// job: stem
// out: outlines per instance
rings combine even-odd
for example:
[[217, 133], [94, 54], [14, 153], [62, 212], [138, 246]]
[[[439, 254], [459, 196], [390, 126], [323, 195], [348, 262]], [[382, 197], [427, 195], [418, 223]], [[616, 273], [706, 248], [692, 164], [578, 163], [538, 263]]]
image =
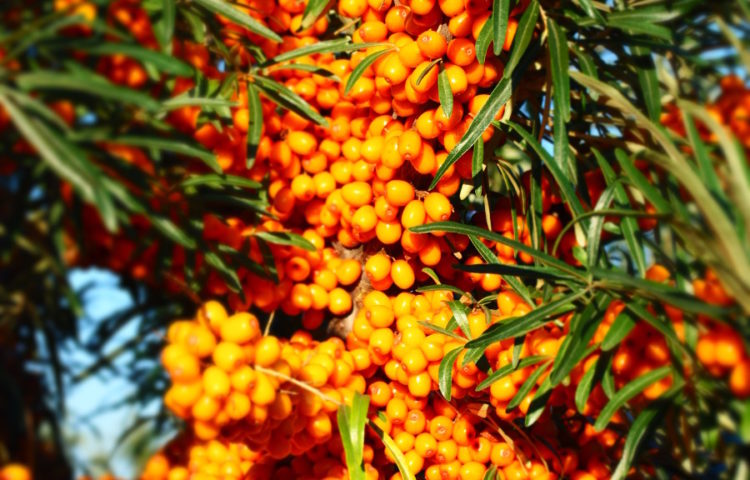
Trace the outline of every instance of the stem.
[[318, 396], [326, 401], [330, 402], [340, 407], [343, 403], [327, 395], [320, 390], [306, 383], [284, 374], [271, 369], [264, 368], [257, 365], [253, 367], [259, 372], [281, 379]]

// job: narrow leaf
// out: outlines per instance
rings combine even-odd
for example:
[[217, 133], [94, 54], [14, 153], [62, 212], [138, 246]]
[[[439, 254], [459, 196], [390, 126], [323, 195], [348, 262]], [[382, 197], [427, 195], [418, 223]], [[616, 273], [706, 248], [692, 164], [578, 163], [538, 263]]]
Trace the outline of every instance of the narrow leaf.
[[452, 377], [454, 364], [463, 349], [459, 347], [452, 350], [445, 355], [441, 361], [438, 372], [438, 383], [439, 389], [444, 398], [449, 401], [451, 400]]
[[210, 11], [216, 14], [224, 17], [240, 26], [244, 27], [251, 31], [265, 38], [281, 43], [283, 39], [272, 30], [254, 18], [236, 8], [231, 4], [223, 0], [194, 0], [194, 3], [198, 4]]
[[247, 139], [247, 153], [246, 168], [250, 169], [254, 164], [259, 144], [262, 136], [263, 120], [263, 112], [258, 90], [249, 81], [247, 85], [248, 109], [249, 113], [249, 121]]
[[453, 95], [445, 69], [441, 68], [438, 77], [438, 91], [440, 103], [443, 111], [446, 117], [450, 117], [453, 111], [453, 104], [454, 100]]
[[605, 406], [600, 413], [594, 425], [594, 429], [599, 432], [603, 430], [608, 424], [613, 415], [628, 401], [647, 387], [667, 376], [671, 371], [671, 367], [665, 366], [660, 368], [652, 370], [630, 382], [617, 392]]
[[510, 0], [494, 0], [491, 19], [493, 27], [493, 53], [498, 57], [502, 52], [505, 41], [508, 23]]
[[392, 52], [392, 49], [383, 49], [373, 53], [362, 59], [352, 71], [348, 78], [344, 91], [345, 97], [368, 68], [379, 58], [388, 53]]
[[310, 0], [304, 11], [300, 27], [299, 27], [298, 31], [305, 30], [312, 26], [325, 11], [326, 7], [330, 2], [330, 0]]

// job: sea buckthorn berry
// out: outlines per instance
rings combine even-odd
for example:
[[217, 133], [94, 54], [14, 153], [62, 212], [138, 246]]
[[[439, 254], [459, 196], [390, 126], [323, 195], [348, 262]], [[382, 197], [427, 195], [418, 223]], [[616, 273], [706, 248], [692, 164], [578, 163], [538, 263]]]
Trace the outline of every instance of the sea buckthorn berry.
[[378, 218], [372, 205], [365, 205], [358, 208], [352, 217], [351, 223], [353, 231], [362, 233], [371, 231], [378, 224]]
[[420, 114], [415, 123], [415, 126], [420, 136], [426, 139], [433, 139], [438, 138], [440, 134], [440, 130], [437, 125], [435, 119], [435, 110], [426, 110]]
[[264, 336], [257, 341], [255, 345], [255, 356], [254, 363], [262, 367], [267, 367], [272, 365], [278, 361], [281, 355], [281, 348], [278, 338], [271, 336]]
[[304, 131], [290, 131], [286, 138], [290, 148], [296, 154], [305, 156], [309, 155], [315, 151], [317, 147], [317, 140], [311, 133]]
[[486, 468], [484, 464], [475, 461], [471, 461], [462, 465], [459, 472], [459, 480], [479, 480], [483, 479], [485, 474]]
[[381, 328], [374, 330], [369, 339], [369, 349], [380, 355], [387, 355], [391, 350], [393, 345], [394, 337], [393, 331], [387, 328]]
[[403, 290], [407, 290], [412, 287], [415, 281], [415, 276], [414, 271], [409, 263], [400, 259], [393, 262], [391, 268], [391, 277], [395, 285]]
[[410, 374], [414, 374], [422, 372], [427, 368], [428, 362], [423, 352], [418, 348], [413, 348], [408, 351], [402, 359], [402, 363]]
[[514, 462], [515, 458], [515, 453], [512, 447], [510, 447], [506, 442], [500, 442], [493, 445], [490, 458], [491, 462], [496, 466], [501, 468], [510, 465]]
[[372, 405], [379, 407], [385, 407], [389, 402], [392, 398], [392, 392], [390, 387], [387, 383], [380, 381], [376, 381], [369, 386], [368, 391]]
[[398, 140], [398, 153], [406, 160], [410, 160], [416, 158], [421, 152], [423, 143], [421, 138], [416, 130], [408, 130], [401, 134]]
[[732, 369], [729, 379], [729, 386], [733, 394], [739, 398], [745, 398], [750, 397], [750, 360], [746, 359], [738, 364]]
[[212, 355], [212, 359], [214, 364], [226, 371], [231, 372], [243, 364], [247, 359], [245, 352], [239, 345], [229, 342], [221, 342], [216, 347]]
[[466, 38], [455, 38], [448, 44], [447, 51], [447, 55], [451, 62], [458, 66], [463, 67], [470, 65], [476, 57], [475, 44]]
[[395, 317], [393, 311], [389, 306], [373, 305], [366, 308], [365, 312], [365, 316], [374, 328], [383, 328], [390, 327], [395, 320]]
[[430, 59], [434, 59], [442, 57], [446, 53], [447, 43], [444, 37], [439, 32], [432, 30], [427, 30], [420, 35], [417, 41], [419, 48], [423, 55]]
[[385, 199], [392, 205], [398, 207], [403, 207], [413, 200], [415, 195], [415, 190], [411, 184], [403, 180], [391, 180], [386, 184]]
[[408, 377], [408, 386], [409, 392], [412, 396], [420, 398], [426, 397], [429, 395], [432, 388], [432, 380], [427, 372], [423, 372]]
[[371, 281], [380, 281], [389, 276], [391, 267], [391, 261], [390, 257], [382, 253], [378, 253], [369, 257], [365, 264], [365, 271]]
[[385, 142], [384, 136], [376, 136], [368, 139], [363, 142], [360, 149], [360, 153], [363, 159], [369, 163], [374, 164], [379, 164]]
[[360, 277], [362, 267], [358, 260], [351, 259], [343, 260], [335, 271], [337, 279], [339, 284], [346, 286], [354, 284]]
[[409, 13], [408, 7], [401, 5], [396, 5], [387, 12], [385, 22], [390, 32], [395, 33], [399, 33], [405, 31], [406, 19]]
[[410, 41], [399, 48], [398, 56], [404, 66], [413, 69], [427, 60], [422, 53], [417, 42], [415, 41]]
[[315, 188], [315, 184], [312, 178], [309, 175], [304, 174], [298, 175], [292, 180], [291, 186], [291, 190], [296, 199], [306, 202], [310, 200], [314, 197], [316, 192]]
[[356, 181], [344, 185], [341, 189], [343, 199], [349, 204], [355, 207], [359, 207], [371, 203], [372, 199], [372, 190], [371, 185], [363, 181]]
[[364, 42], [379, 42], [384, 41], [388, 34], [388, 30], [384, 22], [376, 21], [367, 21], [362, 24], [357, 31]]
[[390, 85], [397, 85], [403, 83], [408, 78], [410, 71], [401, 61], [397, 53], [393, 53], [387, 54], [382, 64], [382, 75]]
[[239, 344], [245, 343], [250, 341], [257, 337], [260, 333], [258, 321], [254, 315], [247, 313], [238, 313], [228, 318], [226, 322], [221, 327], [220, 333], [222, 340]]
[[[377, 198], [375, 202], [375, 210], [376, 214], [380, 220], [387, 221], [392, 221], [398, 219], [398, 207], [395, 206], [389, 203], [385, 195], [384, 195]], [[387, 183], [386, 185], [386, 195], [387, 193]]]
[[352, 310], [352, 302], [351, 295], [346, 290], [336, 287], [329, 292], [329, 310], [335, 315], [343, 315]]
[[449, 63], [444, 66], [444, 71], [452, 92], [455, 95], [459, 95], [464, 92], [465, 92], [468, 87], [468, 80], [465, 71], [460, 66]]
[[415, 199], [409, 202], [403, 209], [401, 219], [402, 226], [407, 229], [424, 224], [427, 216], [423, 202]]
[[426, 196], [424, 200], [424, 206], [427, 216], [434, 221], [444, 221], [449, 219], [453, 209], [451, 203], [442, 193], [432, 192]]
[[402, 235], [402, 229], [401, 224], [397, 221], [386, 222], [384, 221], [379, 221], [376, 226], [376, 237], [383, 245], [389, 245], [397, 243], [400, 239]]
[[399, 425], [403, 424], [406, 419], [408, 411], [406, 404], [403, 399], [397, 398], [391, 398], [388, 402], [386, 406], [386, 414], [391, 421], [395, 425]]
[[227, 396], [231, 389], [230, 379], [226, 372], [215, 366], [209, 366], [203, 373], [202, 379], [203, 381], [203, 389], [206, 395], [217, 398], [223, 398]]

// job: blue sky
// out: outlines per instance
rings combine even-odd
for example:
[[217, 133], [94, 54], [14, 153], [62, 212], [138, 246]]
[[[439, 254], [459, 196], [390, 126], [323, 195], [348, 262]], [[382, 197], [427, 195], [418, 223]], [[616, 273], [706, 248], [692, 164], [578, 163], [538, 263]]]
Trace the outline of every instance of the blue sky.
[[[95, 465], [106, 459], [109, 471], [123, 478], [134, 478], [137, 470], [127, 453], [127, 449], [116, 445], [118, 439], [143, 411], [138, 411], [139, 407], [128, 405], [108, 408], [134, 390], [134, 385], [115, 371], [101, 373], [74, 384], [67, 380], [65, 400], [66, 415], [63, 420], [63, 428], [72, 462], [76, 468], [76, 474], [84, 473], [81, 467]], [[69, 277], [72, 285], [76, 290], [88, 286], [82, 297], [85, 313], [80, 322], [79, 339], [82, 344], [91, 336], [97, 324], [110, 315], [133, 304], [133, 299], [127, 291], [120, 287], [118, 277], [110, 272], [98, 269], [72, 270]], [[63, 350], [61, 355], [64, 363], [74, 375], [94, 363], [95, 357], [71, 341]], [[137, 334], [138, 318], [132, 320], [107, 344], [102, 346], [103, 354], [113, 351], [124, 342]], [[126, 369], [133, 358], [126, 354], [121, 356], [115, 363], [115, 367]], [[104, 473], [93, 467], [90, 473]], [[154, 402], [149, 410], [158, 408], [158, 403]], [[155, 443], [161, 443], [164, 439], [156, 438]]]

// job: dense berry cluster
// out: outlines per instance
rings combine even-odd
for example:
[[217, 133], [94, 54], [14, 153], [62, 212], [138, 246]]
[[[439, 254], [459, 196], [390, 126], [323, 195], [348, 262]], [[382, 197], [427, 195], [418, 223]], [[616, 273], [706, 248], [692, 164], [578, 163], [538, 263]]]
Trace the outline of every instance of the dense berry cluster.
[[[490, 18], [491, 0], [338, 0], [340, 20], [353, 19], [352, 42], [369, 44], [348, 56], [317, 52], [269, 67], [263, 72], [306, 101], [321, 121], [287, 110], [262, 94], [263, 130], [250, 168], [246, 156], [251, 114], [247, 104], [261, 76], [248, 75], [235, 92], [230, 122], [203, 121], [200, 106], [184, 106], [170, 111], [165, 121], [213, 152], [223, 172], [266, 183], [269, 206], [260, 222], [216, 212], [203, 217], [203, 239], [237, 250], [247, 242], [250, 258], [258, 264], [274, 262], [277, 283], [241, 266], [237, 272], [244, 292], [233, 292], [216, 272], [204, 284], [205, 295], [216, 299], [203, 304], [195, 319], [177, 321], [169, 327], [161, 360], [171, 380], [164, 404], [191, 429], [147, 462], [143, 480], [274, 478], [348, 478], [335, 412], [358, 392], [371, 398], [364, 461], [367, 479], [399, 479], [392, 452], [382, 449], [377, 431], [392, 437], [410, 472], [428, 480], [482, 480], [490, 467], [503, 471], [505, 479], [605, 479], [622, 453], [624, 418], [614, 414], [609, 428], [597, 431], [592, 424], [610, 397], [598, 383], [580, 409], [575, 403], [576, 390], [590, 371], [609, 358], [615, 389], [675, 360], [674, 348], [654, 326], [639, 320], [612, 351], [600, 348], [627, 303], [617, 299], [604, 306], [584, 360], [570, 372], [568, 381], [548, 386], [554, 358], [569, 336], [574, 314], [565, 314], [520, 338], [493, 342], [475, 359], [465, 350], [454, 357], [448, 388], [440, 385], [442, 360], [499, 322], [530, 313], [535, 307], [520, 297], [499, 274], [459, 272], [452, 266], [485, 264], [485, 258], [465, 237], [442, 232], [414, 233], [409, 228], [461, 217], [530, 247], [540, 237], [553, 254], [577, 266], [575, 230], [562, 230], [571, 217], [548, 171], [541, 171], [540, 226], [528, 225], [521, 199], [499, 199], [486, 214], [467, 206], [462, 190], [474, 177], [471, 150], [448, 168], [432, 192], [427, 187], [489, 97], [488, 93], [503, 75], [503, 55], [476, 51], [477, 39]], [[240, 39], [250, 39], [268, 58], [316, 43], [330, 29], [326, 16], [300, 31], [306, 2], [298, 0], [240, 0], [238, 7], [282, 36], [276, 44], [220, 17], [223, 44], [232, 50], [238, 68], [256, 66]], [[727, 377], [731, 391], [740, 398], [750, 396], [750, 358], [738, 333], [702, 317], [696, 351], [701, 366], [717, 377]], [[142, 252], [128, 236], [108, 234], [92, 207], [84, 217], [86, 260], [147, 280], [160, 251], [155, 243]], [[102, 56], [97, 70], [115, 83], [133, 88], [169, 88], [175, 97], [196, 87], [194, 79], [180, 77], [158, 86], [138, 61], [119, 54]], [[748, 91], [729, 78], [711, 111], [743, 139], [747, 139]], [[119, 0], [108, 6], [107, 21], [126, 27], [143, 46], [154, 49], [158, 44], [140, 1]], [[206, 46], [174, 39], [173, 52], [213, 81], [228, 78]], [[299, 317], [301, 329], [286, 339], [262, 333], [257, 315], [279, 311]], [[706, 302], [725, 306], [733, 303], [711, 271], [693, 284], [695, 295]], [[500, 264], [532, 264], [534, 257], [500, 242], [480, 240]], [[154, 167], [143, 149], [115, 144], [103, 146], [109, 153], [150, 174]], [[299, 234], [312, 248], [271, 243], [266, 253], [255, 235], [275, 232]], [[636, 409], [663, 395], [675, 382], [670, 375], [652, 383], [633, 401]], [[589, 206], [596, 204], [607, 184], [598, 170], [584, 173]], [[180, 291], [187, 255], [177, 246], [167, 288]], [[335, 336], [319, 341], [311, 334], [333, 318], [349, 316], [349, 323]], [[651, 305], [665, 310], [681, 347], [686, 340], [682, 311], [669, 305]], [[515, 2], [501, 51], [509, 51], [526, 1]], [[451, 289], [416, 291], [430, 279], [425, 267], [466, 295], [458, 298]], [[90, 17], [96, 10], [89, 2], [56, 1], [56, 8]], [[521, 429], [518, 422], [533, 414], [540, 393], [548, 406], [530, 429]], [[165, 189], [161, 207], [170, 214], [180, 210], [182, 199]], [[669, 271], [655, 264], [646, 275], [653, 282], [669, 282]], [[478, 305], [469, 294], [478, 290], [497, 295], [493, 305]], [[453, 99], [450, 113], [441, 104], [438, 86], [445, 80]], [[679, 110], [666, 113], [663, 123], [682, 134]], [[15, 465], [0, 471], [0, 480], [23, 480]], [[490, 125], [481, 137], [483, 142], [499, 141], [500, 134]], [[73, 122], [71, 105], [53, 106], [68, 123]], [[146, 219], [133, 218], [132, 228], [141, 232], [153, 228]], [[519, 186], [528, 194], [531, 171], [524, 173]], [[638, 220], [644, 231], [655, 227], [652, 218]], [[456, 308], [465, 310], [463, 324], [457, 325]]]

